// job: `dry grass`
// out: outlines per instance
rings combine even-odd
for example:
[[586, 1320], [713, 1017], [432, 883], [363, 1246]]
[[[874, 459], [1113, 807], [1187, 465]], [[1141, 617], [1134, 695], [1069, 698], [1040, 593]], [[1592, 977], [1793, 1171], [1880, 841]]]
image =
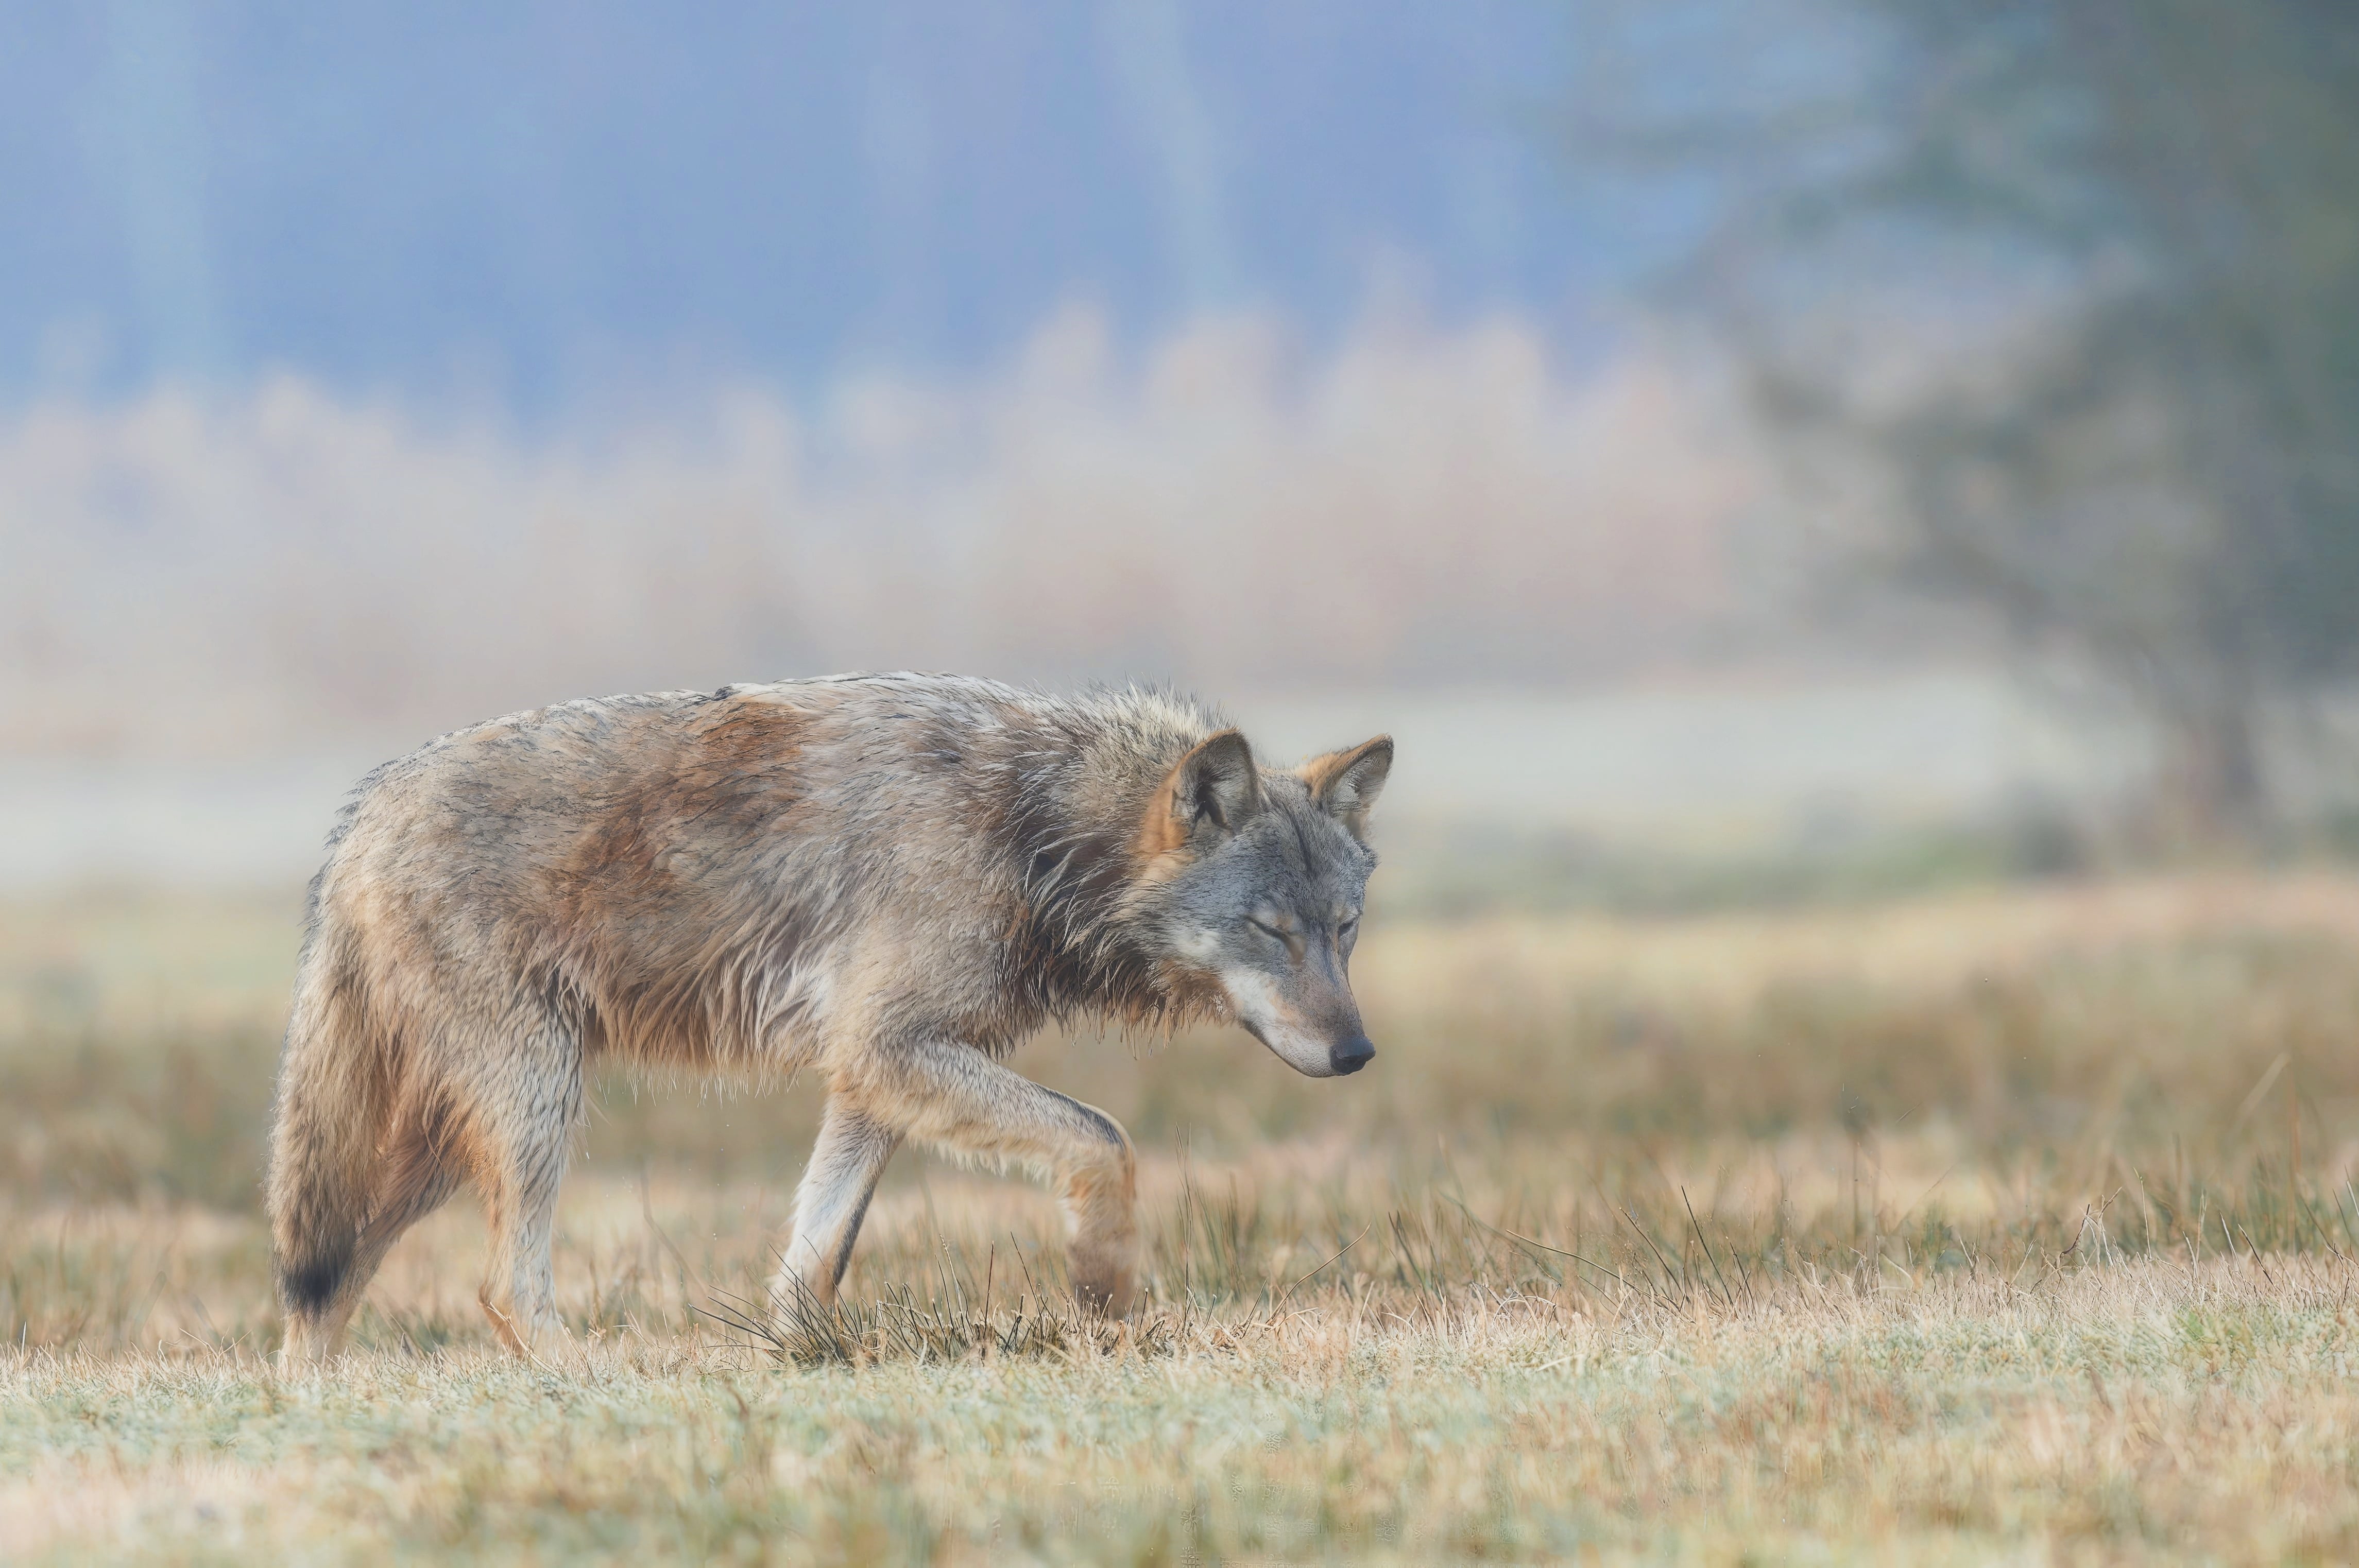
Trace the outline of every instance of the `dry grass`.
[[1117, 1044], [1044, 1041], [1025, 1065], [1126, 1117], [1145, 1149], [1150, 1304], [1119, 1327], [1082, 1320], [1064, 1295], [1050, 1206], [1031, 1189], [906, 1162], [879, 1200], [838, 1315], [773, 1334], [748, 1323], [808, 1123], [808, 1098], [609, 1090], [561, 1217], [559, 1292], [578, 1348], [546, 1368], [500, 1360], [473, 1302], [481, 1229], [463, 1208], [438, 1217], [396, 1252], [358, 1327], [359, 1351], [324, 1380], [273, 1378], [265, 1244], [251, 1197], [285, 912], [216, 910], [185, 947], [168, 935], [190, 906], [109, 901], [0, 916], [11, 955], [45, 946], [0, 979], [0, 1560], [647, 1558], [971, 1562], [1748, 1560], [2347, 1560], [2359, 1553], [2359, 1392], [2350, 1381], [2359, 1247], [2359, 886], [2332, 879], [2222, 880], [1974, 895], [1876, 910], [1683, 921], [1396, 926], [1372, 935], [1356, 968], [1385, 1055], [1349, 1084], [1303, 1084], [1235, 1040], [1190, 1040], [1135, 1061]]
[[757, 1262], [764, 1200], [679, 1196], [649, 1227], [627, 1184], [592, 1184], [571, 1206], [564, 1281], [581, 1349], [547, 1368], [503, 1360], [471, 1306], [472, 1225], [440, 1223], [390, 1272], [354, 1356], [326, 1379], [280, 1381], [238, 1336], [261, 1313], [252, 1228], [163, 1212], [66, 1225], [44, 1240], [122, 1260], [134, 1305], [67, 1345], [0, 1357], [0, 1557], [147, 1561], [606, 1558], [804, 1562], [1554, 1561], [1582, 1552], [1661, 1560], [2345, 1559], [2359, 1547], [2359, 1400], [2348, 1375], [2359, 1336], [2352, 1269], [2330, 1256], [1975, 1257], [1962, 1266], [1792, 1270], [1684, 1290], [1551, 1281], [1533, 1254], [1419, 1206], [1336, 1215], [1364, 1238], [1304, 1284], [1326, 1234], [1262, 1219], [1226, 1273], [1200, 1231], [1230, 1218], [1158, 1197], [1158, 1304], [1119, 1333], [1021, 1336], [1040, 1313], [1040, 1214], [1004, 1192], [937, 1189], [952, 1253], [913, 1196], [883, 1214], [853, 1293], [911, 1291], [938, 1320], [992, 1327], [984, 1338], [884, 1330], [851, 1357], [790, 1357], [682, 1312], [704, 1290], [679, 1279]]

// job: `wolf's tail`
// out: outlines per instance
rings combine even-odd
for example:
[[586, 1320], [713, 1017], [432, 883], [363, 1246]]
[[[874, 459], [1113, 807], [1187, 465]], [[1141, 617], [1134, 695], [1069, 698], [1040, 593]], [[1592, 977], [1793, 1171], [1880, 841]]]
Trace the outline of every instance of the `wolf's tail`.
[[378, 1149], [383, 1130], [386, 1086], [355, 1000], [347, 989], [321, 980], [313, 953], [307, 955], [281, 1058], [273, 1123], [267, 1195], [277, 1291], [288, 1320], [289, 1356], [325, 1353], [320, 1331], [333, 1334], [333, 1305], [346, 1286], [376, 1184]]

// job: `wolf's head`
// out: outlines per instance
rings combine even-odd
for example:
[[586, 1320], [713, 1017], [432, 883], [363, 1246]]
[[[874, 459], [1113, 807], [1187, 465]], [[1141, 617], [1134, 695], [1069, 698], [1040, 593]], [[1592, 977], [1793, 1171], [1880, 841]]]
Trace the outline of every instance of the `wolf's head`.
[[1242, 734], [1228, 729], [1203, 740], [1169, 772], [1149, 805], [1136, 844], [1153, 897], [1148, 905], [1148, 939], [1165, 960], [1218, 985], [1241, 1024], [1297, 1070], [1317, 1078], [1356, 1072], [1375, 1056], [1349, 985], [1347, 971], [1375, 856], [1364, 841], [1366, 816], [1386, 778], [1394, 749], [1388, 736], [1314, 759], [1290, 773], [1260, 769]]

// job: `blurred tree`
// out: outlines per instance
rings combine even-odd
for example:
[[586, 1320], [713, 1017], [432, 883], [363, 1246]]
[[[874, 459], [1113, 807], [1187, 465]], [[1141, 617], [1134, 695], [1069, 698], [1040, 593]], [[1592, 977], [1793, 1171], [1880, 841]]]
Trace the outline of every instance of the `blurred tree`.
[[[2272, 704], [2312, 693], [2359, 666], [2359, 8], [2343, 0], [1795, 0], [1770, 21], [1752, 10], [1727, 93], [1701, 107], [1692, 81], [1668, 92], [1615, 54], [1578, 112], [1584, 151], [1703, 181], [1713, 199], [1671, 282], [1733, 344], [1769, 430], [1811, 477], [1838, 483], [1870, 525], [1843, 536], [1854, 566], [1988, 611], [2026, 646], [2065, 653], [2133, 698], [2156, 721], [2165, 746], [2157, 801], [2180, 829], [2203, 835], [2251, 831], [2270, 805], [2256, 721]], [[1619, 13], [1623, 46], [1712, 48], [1711, 27], [1665, 30], [1660, 9]]]

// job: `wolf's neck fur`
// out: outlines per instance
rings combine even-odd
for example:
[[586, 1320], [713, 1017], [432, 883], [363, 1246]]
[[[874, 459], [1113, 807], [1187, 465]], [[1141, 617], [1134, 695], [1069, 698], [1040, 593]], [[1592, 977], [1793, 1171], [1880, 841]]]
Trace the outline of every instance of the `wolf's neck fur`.
[[1136, 850], [1141, 823], [1170, 768], [1219, 724], [1194, 706], [1133, 689], [1060, 706], [1029, 741], [1037, 747], [1012, 769], [1006, 818], [1019, 895], [1019, 930], [1010, 943], [1008, 978], [1026, 1010], [1060, 1022], [1080, 1012], [1124, 1023], [1167, 1029], [1210, 1011], [1218, 1004], [1155, 957], [1141, 930], [1140, 885], [1146, 869]]

